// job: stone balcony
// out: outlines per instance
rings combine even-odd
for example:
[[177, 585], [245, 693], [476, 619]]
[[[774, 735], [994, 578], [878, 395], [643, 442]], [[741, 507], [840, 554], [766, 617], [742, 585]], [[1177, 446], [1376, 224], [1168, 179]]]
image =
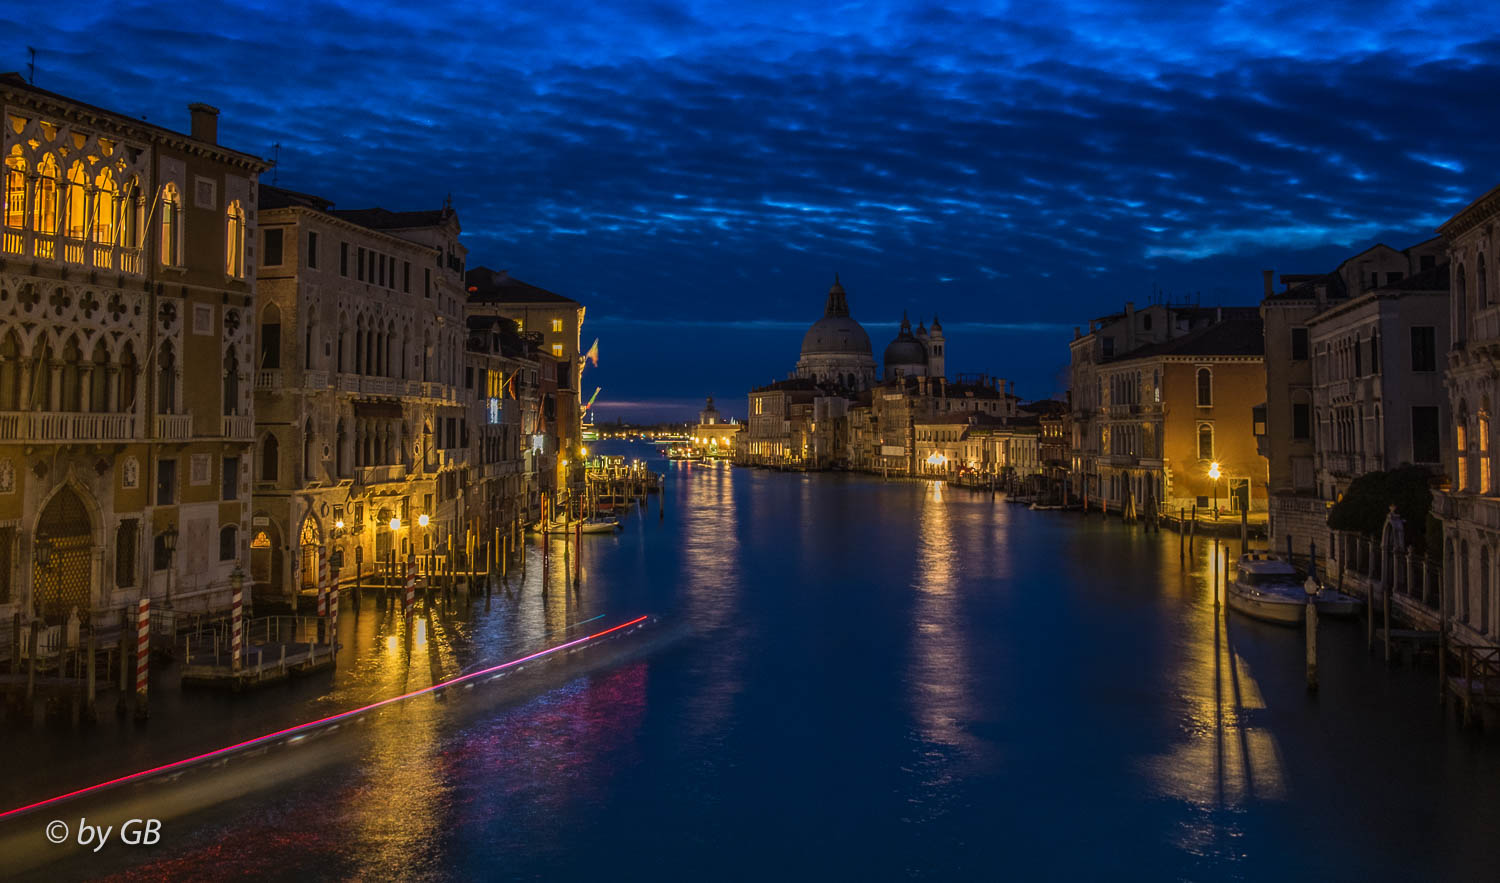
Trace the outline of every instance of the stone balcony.
[[279, 392], [283, 385], [283, 372], [278, 369], [269, 369], [256, 371], [255, 387], [257, 391]]
[[362, 485], [370, 485], [401, 481], [407, 477], [407, 467], [402, 464], [388, 464], [378, 466], [358, 467], [355, 471], [355, 483]]
[[1432, 497], [1432, 514], [1445, 522], [1459, 521], [1494, 531], [1500, 531], [1500, 497], [1461, 493], [1434, 493]]
[[225, 415], [221, 416], [221, 435], [227, 439], [246, 441], [252, 440], [254, 436], [254, 420], [252, 416]]
[[193, 437], [193, 418], [191, 414], [157, 414], [155, 418], [155, 438], [162, 441], [187, 441]]
[[131, 441], [140, 438], [138, 417], [132, 414], [17, 411], [0, 412], [0, 441], [17, 441], [41, 443], [93, 442]]
[[329, 384], [329, 377], [328, 372], [317, 370], [304, 370], [302, 387], [307, 390], [323, 390], [327, 388]]

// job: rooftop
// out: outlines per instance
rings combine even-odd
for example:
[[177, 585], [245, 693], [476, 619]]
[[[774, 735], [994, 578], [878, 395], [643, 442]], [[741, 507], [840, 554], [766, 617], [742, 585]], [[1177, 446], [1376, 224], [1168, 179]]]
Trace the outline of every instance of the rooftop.
[[1263, 323], [1258, 314], [1254, 319], [1235, 316], [1213, 324], [1178, 338], [1138, 348], [1109, 361], [1124, 361], [1155, 356], [1264, 356], [1264, 334]]
[[469, 302], [486, 303], [513, 303], [566, 304], [578, 305], [577, 301], [525, 282], [509, 275], [508, 271], [496, 270], [481, 266], [467, 271], [466, 284]]

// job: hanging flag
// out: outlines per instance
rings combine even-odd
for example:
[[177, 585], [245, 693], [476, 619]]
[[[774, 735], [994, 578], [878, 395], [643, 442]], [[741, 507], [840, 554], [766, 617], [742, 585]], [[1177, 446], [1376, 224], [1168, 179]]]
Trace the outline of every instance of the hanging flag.
[[601, 391], [601, 388], [597, 387], [590, 399], [581, 407], [581, 413], [587, 413], [591, 407]]
[[591, 362], [594, 366], [598, 367], [599, 357], [599, 341], [597, 337], [584, 357]]
[[516, 391], [516, 372], [512, 372], [509, 377], [506, 383], [506, 388], [511, 398], [516, 400], [518, 397]]

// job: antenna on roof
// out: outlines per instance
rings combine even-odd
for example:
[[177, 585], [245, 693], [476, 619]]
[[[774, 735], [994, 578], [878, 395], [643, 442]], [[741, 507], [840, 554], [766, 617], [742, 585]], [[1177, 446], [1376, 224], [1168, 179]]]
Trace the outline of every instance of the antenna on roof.
[[451, 210], [452, 200], [451, 191], [445, 196], [444, 209], [447, 210]]
[[28, 46], [27, 48], [30, 59], [28, 65], [28, 84], [35, 86], [35, 64], [37, 51], [34, 47]]
[[279, 155], [281, 147], [278, 141], [273, 146], [273, 164], [272, 169], [273, 177], [272, 186], [276, 186], [279, 178]]

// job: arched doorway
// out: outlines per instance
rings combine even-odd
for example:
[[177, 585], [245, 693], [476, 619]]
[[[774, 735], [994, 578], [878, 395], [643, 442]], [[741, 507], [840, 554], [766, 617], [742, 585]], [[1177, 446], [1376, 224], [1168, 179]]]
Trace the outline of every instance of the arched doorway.
[[282, 583], [283, 549], [279, 529], [269, 522], [252, 528], [251, 551], [251, 569], [252, 579], [258, 593], [272, 597], [282, 594]]
[[304, 588], [315, 588], [318, 583], [319, 551], [321, 544], [321, 532], [314, 516], [310, 512], [304, 519], [299, 536], [300, 586]]
[[64, 486], [54, 496], [43, 511], [37, 525], [33, 561], [33, 602], [37, 613], [49, 624], [63, 623], [74, 609], [78, 609], [82, 620], [92, 608], [92, 522], [84, 502], [72, 488]]

